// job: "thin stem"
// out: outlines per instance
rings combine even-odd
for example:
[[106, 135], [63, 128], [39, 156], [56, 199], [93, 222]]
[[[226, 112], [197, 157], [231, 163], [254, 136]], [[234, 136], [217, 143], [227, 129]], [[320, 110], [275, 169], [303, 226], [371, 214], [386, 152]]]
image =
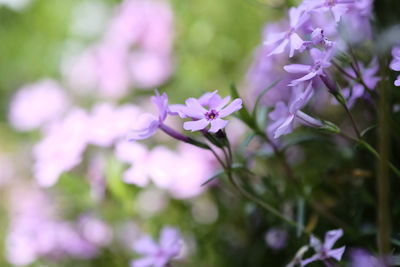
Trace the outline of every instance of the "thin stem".
[[334, 61], [332, 61], [332, 64], [343, 74], [349, 78], [353, 80], [357, 80], [357, 77], [354, 77], [346, 71], [338, 64]]
[[226, 169], [226, 166], [222, 160], [218, 155], [213, 148], [209, 146], [209, 149], [213, 154], [223, 169]]
[[346, 104], [344, 102], [342, 105], [344, 108], [347, 114], [350, 119], [352, 126], [356, 134], [358, 139], [361, 139], [361, 135], [354, 118], [351, 113]]

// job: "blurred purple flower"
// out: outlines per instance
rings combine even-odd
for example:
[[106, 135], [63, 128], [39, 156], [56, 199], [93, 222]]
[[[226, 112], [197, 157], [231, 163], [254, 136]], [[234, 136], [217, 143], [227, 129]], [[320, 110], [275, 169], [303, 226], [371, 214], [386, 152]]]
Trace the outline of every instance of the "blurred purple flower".
[[[185, 130], [198, 131], [206, 128], [211, 123], [211, 127], [208, 131], [214, 133], [222, 129], [227, 125], [228, 121], [221, 119], [241, 109], [242, 107], [242, 100], [238, 98], [234, 100], [227, 106], [226, 106], [230, 100], [230, 96], [226, 97], [222, 99], [216, 92], [209, 98], [207, 103], [202, 103], [201, 99], [190, 98], [186, 100], [186, 106], [181, 109], [182, 113], [188, 117], [194, 119], [194, 121], [189, 121], [185, 122], [183, 126]], [[207, 110], [204, 106], [208, 106]]]
[[275, 33], [268, 35], [266, 40], [264, 41], [264, 45], [273, 45], [273, 50], [267, 55], [269, 56], [275, 54], [279, 54], [284, 52], [286, 47], [289, 45], [289, 57], [293, 57], [294, 51], [300, 49], [303, 43], [303, 41], [300, 37], [296, 32], [307, 20], [309, 17], [307, 13], [301, 8], [292, 7], [289, 11], [290, 28], [287, 31], [279, 33]]
[[396, 86], [400, 86], [400, 74], [395, 81], [394, 84]]
[[315, 249], [316, 254], [309, 258], [301, 261], [301, 266], [305, 266], [312, 262], [321, 260], [322, 261], [332, 258], [337, 259], [335, 260], [340, 261], [345, 250], [345, 246], [335, 249], [331, 249], [336, 242], [343, 234], [343, 229], [338, 229], [329, 231], [325, 234], [325, 238], [324, 243], [320, 243], [322, 242], [314, 236], [312, 234], [310, 240], [310, 245]]
[[390, 68], [395, 71], [400, 71], [400, 46], [396, 46], [392, 48], [392, 54], [393, 58], [390, 64]]
[[[378, 63], [377, 58], [374, 58], [368, 67], [365, 67], [360, 61], [358, 64], [363, 81], [368, 88], [368, 89], [373, 90], [381, 79], [380, 77], [376, 76], [379, 70], [379, 66]], [[356, 100], [364, 96], [366, 89], [363, 84], [356, 82], [355, 83], [351, 79], [350, 82], [353, 82], [351, 89], [345, 87], [342, 91], [343, 96], [346, 98], [349, 109], [353, 106]], [[353, 77], [357, 76], [352, 68], [349, 68], [345, 71]]]
[[156, 95], [152, 97], [152, 101], [156, 106], [158, 110], [158, 117], [148, 113], [142, 114], [139, 118], [137, 126], [128, 134], [128, 140], [130, 141], [146, 139], [152, 136], [163, 123], [167, 116], [169, 110], [168, 103], [168, 97], [166, 93], [164, 93], [161, 96], [157, 90], [155, 92]]
[[282, 102], [278, 102], [275, 107], [275, 110], [269, 113], [269, 117], [274, 122], [269, 125], [267, 130], [269, 134], [273, 136], [273, 138], [278, 138], [282, 135], [290, 134], [293, 131], [295, 118], [298, 118], [300, 122], [306, 125], [314, 127], [319, 127], [323, 124], [318, 120], [311, 117], [300, 110], [306, 105], [313, 95], [312, 83], [310, 82], [304, 90], [303, 83], [294, 88], [293, 94], [288, 106]]
[[163, 227], [160, 237], [160, 240], [158, 244], [149, 236], [145, 236], [136, 241], [133, 246], [133, 250], [137, 253], [144, 256], [142, 258], [132, 261], [130, 267], [162, 267], [166, 266], [172, 259], [177, 257], [180, 252], [182, 245], [182, 239], [179, 233], [176, 229], [169, 227]]
[[374, 256], [367, 251], [363, 249], [353, 249], [350, 251], [351, 263], [350, 267], [367, 267], [365, 266], [372, 267], [382, 267], [386, 266], [386, 265]]
[[330, 67], [331, 65], [330, 61], [333, 55], [333, 49], [329, 49], [324, 51], [322, 51], [316, 48], [312, 48], [310, 51], [310, 54], [314, 62], [313, 65], [295, 64], [288, 65], [284, 66], [285, 71], [292, 73], [306, 73], [306, 75], [300, 78], [293, 80], [290, 84], [291, 87], [305, 81], [309, 80], [319, 75], [324, 75], [324, 69]]
[[349, 4], [353, 4], [355, 0], [305, 0], [302, 5], [306, 10], [318, 12], [330, 12], [333, 16], [335, 20], [337, 23], [339, 22], [341, 17], [347, 12], [349, 8]]
[[67, 95], [61, 86], [56, 81], [49, 79], [45, 79], [33, 84], [26, 85], [18, 91], [11, 101], [9, 113], [9, 121], [13, 127], [20, 131], [27, 131], [42, 127], [46, 124], [61, 116], [66, 110], [69, 105], [69, 100]]
[[286, 230], [281, 228], [272, 228], [270, 229], [269, 229], [265, 236], [265, 240], [268, 246], [273, 249], [276, 250], [280, 250], [284, 248], [287, 244], [288, 234]]

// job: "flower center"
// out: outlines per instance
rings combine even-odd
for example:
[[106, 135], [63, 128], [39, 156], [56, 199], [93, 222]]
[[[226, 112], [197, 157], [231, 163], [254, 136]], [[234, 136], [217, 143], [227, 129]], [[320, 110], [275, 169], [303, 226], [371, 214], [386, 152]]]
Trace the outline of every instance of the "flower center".
[[216, 119], [219, 115], [219, 113], [215, 110], [213, 109], [205, 113], [205, 115], [206, 119], [210, 121], [211, 120], [212, 120]]

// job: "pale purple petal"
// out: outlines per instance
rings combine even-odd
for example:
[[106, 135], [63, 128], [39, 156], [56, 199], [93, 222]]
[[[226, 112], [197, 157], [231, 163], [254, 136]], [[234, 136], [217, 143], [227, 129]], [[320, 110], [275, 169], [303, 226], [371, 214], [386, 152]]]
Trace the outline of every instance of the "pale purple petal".
[[122, 178], [124, 182], [130, 184], [134, 184], [140, 187], [144, 187], [148, 185], [149, 181], [149, 178], [148, 173], [144, 166], [142, 166], [139, 164], [133, 164], [135, 165], [125, 171]]
[[400, 71], [400, 60], [399, 58], [395, 58], [391, 61], [390, 66], [390, 67], [392, 70], [399, 71]]
[[289, 65], [286, 65], [283, 67], [286, 72], [293, 73], [309, 73], [311, 71], [311, 67], [310, 65], [298, 64], [293, 64]]
[[284, 37], [285, 39], [286, 33], [284, 32], [280, 33], [274, 33], [270, 34], [267, 36], [267, 40], [265, 42], [264, 40], [264, 45], [270, 45], [279, 41], [283, 39]]
[[182, 246], [182, 242], [181, 237], [178, 231], [175, 229], [171, 227], [164, 227], [162, 231], [160, 238], [160, 246], [163, 250], [168, 252], [168, 256], [170, 257], [174, 257], [178, 255], [180, 251]]
[[174, 116], [179, 115], [179, 117], [183, 118], [187, 118], [186, 114], [183, 112], [185, 109], [185, 105], [181, 104], [172, 104], [174, 105], [169, 105], [168, 110], [169, 110], [169, 114]]
[[281, 135], [285, 135], [290, 133], [293, 131], [293, 127], [294, 115], [289, 115], [283, 122], [275, 131], [274, 136], [275, 139], [279, 138]]
[[303, 40], [301, 39], [297, 33], [292, 33], [290, 37], [290, 52], [289, 57], [292, 57], [294, 53], [294, 50], [297, 50], [301, 48], [303, 44]]
[[183, 128], [186, 130], [196, 131], [204, 129], [209, 124], [209, 120], [208, 122], [205, 118], [200, 120], [194, 121], [188, 121], [183, 124]]
[[400, 86], [400, 74], [395, 81], [394, 84], [396, 86]]
[[340, 261], [345, 250], [345, 246], [335, 249], [331, 250], [329, 250], [327, 254], [328, 254], [328, 256], [333, 258], [337, 260], [338, 261]]
[[211, 129], [210, 127], [209, 132], [213, 132], [214, 133], [220, 130], [221, 129], [223, 129], [227, 124], [229, 122], [224, 120], [217, 118], [211, 121]]
[[208, 92], [204, 94], [198, 99], [199, 103], [203, 106], [208, 106], [209, 104], [210, 99], [218, 93], [218, 91], [216, 90], [213, 92]]
[[325, 249], [331, 249], [335, 243], [343, 234], [343, 230], [341, 229], [337, 229], [335, 230], [328, 231], [325, 235], [324, 246]]
[[289, 42], [290, 41], [286, 38], [284, 39], [283, 39], [281, 43], [277, 46], [276, 46], [274, 50], [267, 55], [269, 56], [275, 54], [279, 54], [284, 52], [285, 49]]
[[219, 110], [225, 106], [230, 100], [230, 96], [228, 96], [222, 99], [218, 94], [217, 94], [210, 98], [210, 99], [208, 103], [209, 109], [212, 109]]
[[133, 249], [136, 253], [140, 254], [147, 255], [155, 254], [158, 250], [158, 246], [156, 242], [151, 238], [148, 236], [143, 236], [143, 237], [136, 241], [133, 245]]
[[168, 97], [166, 93], [163, 93], [161, 96], [157, 90], [155, 90], [155, 96], [151, 96], [153, 97], [151, 98], [154, 104], [157, 106], [159, 114], [159, 119], [160, 121], [164, 121], [166, 118], [168, 110]]
[[302, 84], [293, 89], [295, 90], [294, 91], [293, 98], [289, 107], [289, 112], [293, 114], [295, 113], [306, 105], [309, 101], [313, 95], [314, 90], [313, 90], [312, 86], [312, 82], [310, 82], [304, 92], [302, 92], [303, 88]]
[[313, 235], [311, 235], [310, 240], [310, 244], [314, 249], [314, 250], [318, 252], [319, 251], [322, 249], [322, 245], [320, 240]]
[[318, 74], [315, 72], [311, 72], [306, 75], [298, 79], [293, 80], [289, 85], [292, 86], [294, 86], [300, 83], [301, 82], [309, 80], [315, 77]]
[[219, 116], [222, 118], [227, 116], [241, 109], [242, 107], [242, 100], [239, 98], [238, 98], [233, 101], [226, 107], [219, 111]]
[[140, 140], [146, 139], [153, 135], [157, 130], [159, 126], [159, 119], [154, 116], [151, 114], [145, 113], [140, 116], [138, 120], [138, 124], [135, 129], [134, 129], [129, 132], [127, 137], [129, 141]]
[[269, 113], [269, 118], [272, 120], [276, 121], [282, 118], [282, 117], [286, 117], [289, 114], [287, 105], [282, 101], [280, 101], [276, 103], [275, 108], [272, 112]]
[[348, 9], [348, 7], [346, 5], [342, 4], [337, 4], [333, 7], [332, 8], [332, 12], [334, 16], [336, 22], [339, 22], [342, 15], [346, 13]]
[[200, 103], [197, 99], [193, 98], [190, 98], [186, 100], [186, 108], [182, 109], [182, 112], [188, 117], [195, 118], [199, 119], [204, 118], [204, 115], [207, 111]]

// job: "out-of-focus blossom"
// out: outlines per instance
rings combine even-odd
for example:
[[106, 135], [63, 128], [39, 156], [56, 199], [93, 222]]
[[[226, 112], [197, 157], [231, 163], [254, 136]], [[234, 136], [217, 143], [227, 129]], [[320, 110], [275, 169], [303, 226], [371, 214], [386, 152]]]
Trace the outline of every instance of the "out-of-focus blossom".
[[128, 93], [130, 82], [129, 74], [127, 68], [127, 57], [125, 52], [106, 44], [102, 44], [87, 49], [77, 56], [67, 60], [63, 67], [63, 72], [66, 79], [70, 86], [79, 94], [94, 94], [103, 98], [119, 99]]
[[97, 218], [90, 215], [83, 215], [79, 221], [79, 227], [82, 233], [83, 237], [91, 243], [97, 246], [105, 246], [109, 244], [112, 239], [112, 232], [108, 225], [101, 220]]
[[355, 0], [354, 3], [348, 5], [348, 11], [346, 15], [342, 17], [342, 25], [344, 29], [343, 32], [346, 36], [346, 40], [353, 42], [359, 42], [372, 39], [372, 35], [371, 24], [372, 16], [373, 0]]
[[288, 65], [284, 66], [285, 71], [292, 73], [302, 73], [307, 75], [300, 78], [293, 80], [290, 85], [293, 86], [305, 81], [309, 80], [319, 75], [324, 75], [324, 69], [330, 67], [331, 65], [330, 61], [333, 55], [333, 49], [329, 49], [324, 51], [322, 51], [316, 48], [310, 49], [310, 54], [314, 62], [313, 65], [295, 64]]
[[149, 182], [149, 173], [151, 169], [150, 163], [150, 153], [144, 145], [134, 142], [121, 142], [116, 145], [116, 149], [115, 151], [117, 158], [124, 162], [131, 164], [132, 166], [124, 173], [123, 178], [124, 182], [134, 184], [141, 187], [146, 186]]
[[353, 249], [350, 251], [351, 263], [350, 267], [367, 267], [365, 266], [372, 267], [382, 267], [386, 266], [383, 262], [378, 259], [367, 251], [363, 249]]
[[400, 86], [400, 74], [395, 81], [394, 84], [396, 86]]
[[268, 246], [274, 250], [280, 250], [286, 246], [287, 245], [287, 241], [288, 235], [286, 230], [285, 229], [277, 228], [273, 228], [269, 229], [265, 236], [265, 240]]
[[92, 110], [89, 121], [88, 134], [88, 141], [93, 144], [104, 147], [109, 147], [116, 141], [123, 138], [126, 134], [132, 127], [133, 123], [132, 120], [139, 115], [139, 109], [132, 105], [128, 105], [117, 107], [112, 104], [108, 103], [98, 103]]
[[[365, 85], [371, 90], [375, 89], [376, 85], [380, 81], [380, 77], [376, 76], [379, 70], [379, 66], [376, 57], [370, 63], [369, 67], [365, 67], [361, 62], [357, 63], [360, 69], [361, 77]], [[343, 96], [346, 98], [347, 102], [349, 108], [352, 107], [357, 99], [363, 97], [365, 94], [366, 89], [363, 84], [356, 82], [352, 84], [352, 89], [344, 88], [342, 91]], [[347, 73], [353, 77], [357, 76], [352, 68], [346, 69]]]
[[3, 5], [15, 10], [20, 11], [18, 10], [22, 10], [29, 5], [32, 1], [33, 0], [0, 0], [0, 6]]
[[34, 172], [37, 182], [42, 186], [51, 186], [56, 183], [61, 173], [70, 170], [81, 162], [81, 156], [86, 147], [88, 138], [88, 127], [89, 121], [88, 114], [84, 111], [80, 109], [74, 109], [63, 119], [61, 121], [53, 123], [44, 133], [44, 138], [35, 146], [33, 151], [35, 163], [34, 164]]
[[[204, 129], [211, 124], [209, 131], [214, 133], [222, 129], [227, 125], [228, 121], [221, 119], [241, 109], [242, 107], [242, 100], [238, 98], [234, 100], [228, 105], [230, 100], [230, 96], [229, 96], [222, 99], [216, 92], [210, 98], [208, 102], [204, 105], [198, 100], [200, 99], [190, 98], [186, 100], [186, 106], [181, 108], [182, 113], [188, 117], [194, 119], [194, 121], [189, 121], [185, 122], [183, 126], [185, 130], [197, 131]], [[204, 106], [208, 106], [207, 110]]]
[[178, 256], [182, 247], [183, 242], [179, 232], [175, 229], [171, 227], [164, 227], [161, 232], [160, 239], [158, 244], [149, 236], [145, 236], [136, 241], [133, 246], [133, 250], [138, 254], [142, 255], [143, 257], [139, 259], [131, 261], [131, 267], [163, 267], [167, 265], [170, 261]]
[[303, 8], [309, 11], [320, 12], [330, 12], [334, 18], [336, 22], [339, 22], [341, 17], [349, 10], [349, 5], [354, 3], [355, 0], [305, 0], [302, 5]]
[[293, 94], [288, 106], [282, 102], [277, 103], [273, 112], [270, 112], [269, 116], [273, 123], [268, 126], [268, 130], [269, 134], [276, 138], [280, 137], [282, 135], [288, 134], [293, 131], [295, 118], [298, 118], [300, 122], [306, 125], [313, 127], [321, 127], [322, 123], [318, 120], [311, 117], [300, 110], [306, 105], [313, 95], [312, 83], [310, 82], [304, 90], [304, 86], [300, 85], [294, 88]]
[[393, 58], [390, 64], [390, 68], [393, 70], [398, 71], [400, 71], [400, 46], [394, 46], [392, 50], [392, 54]]
[[105, 157], [101, 154], [100, 153], [95, 155], [90, 158], [89, 164], [87, 172], [87, 178], [91, 187], [91, 194], [92, 198], [96, 201], [99, 201], [103, 199], [105, 194], [106, 187], [105, 174], [105, 170], [106, 166]]
[[325, 239], [323, 244], [321, 241], [312, 235], [310, 239], [310, 246], [314, 248], [316, 254], [309, 258], [301, 261], [301, 266], [305, 266], [310, 263], [316, 261], [321, 260], [325, 260], [330, 258], [334, 258], [338, 261], [340, 261], [345, 250], [345, 246], [336, 249], [332, 249], [337, 240], [343, 235], [343, 229], [339, 229], [335, 230], [328, 231], [325, 235]]
[[301, 8], [292, 7], [289, 11], [290, 28], [286, 32], [276, 33], [268, 35], [266, 41], [264, 41], [264, 45], [274, 45], [274, 49], [268, 55], [279, 54], [284, 52], [286, 47], [289, 45], [289, 57], [293, 57], [294, 51], [300, 49], [303, 43], [303, 41], [300, 37], [296, 32], [307, 20], [309, 17], [307, 13]]
[[46, 79], [33, 84], [26, 85], [18, 91], [11, 101], [11, 104], [9, 112], [9, 120], [13, 127], [21, 131], [27, 131], [42, 127], [46, 124], [60, 116], [65, 111], [69, 104], [69, 101], [67, 96], [63, 89], [56, 81], [50, 79]]
[[130, 141], [146, 139], [153, 135], [161, 125], [162, 125], [166, 118], [169, 110], [168, 103], [168, 97], [166, 93], [163, 93], [161, 96], [156, 90], [156, 95], [152, 97], [152, 101], [158, 110], [158, 117], [148, 113], [141, 115], [137, 122], [137, 124], [134, 129], [130, 131], [128, 138]]
[[[20, 185], [12, 190], [10, 196], [10, 221], [8, 234], [6, 240], [6, 252], [7, 260], [11, 263], [18, 266], [28, 265], [39, 258], [56, 259], [66, 257], [70, 257], [82, 259], [90, 258], [96, 255], [98, 251], [98, 247], [106, 244], [98, 241], [105, 241], [100, 238], [96, 239], [101, 233], [98, 226], [103, 223], [96, 219], [92, 219], [97, 221], [97, 227], [91, 226], [91, 230], [96, 229], [96, 235], [91, 235], [84, 231], [82, 232], [76, 224], [72, 222], [60, 220], [56, 215], [57, 211], [57, 207], [52, 199], [42, 191], [32, 185]], [[22, 197], [25, 201], [20, 201]]]

